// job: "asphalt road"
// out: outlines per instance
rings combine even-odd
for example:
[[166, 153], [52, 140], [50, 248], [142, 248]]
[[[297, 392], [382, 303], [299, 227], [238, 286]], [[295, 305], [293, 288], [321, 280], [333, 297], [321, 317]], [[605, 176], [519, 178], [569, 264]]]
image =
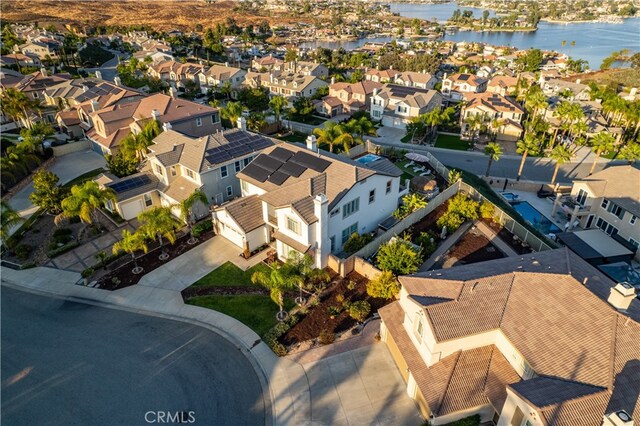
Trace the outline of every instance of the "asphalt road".
[[195, 420], [195, 425], [257, 425], [265, 423], [265, 404], [260, 383], [249, 361], [224, 338], [208, 330], [193, 325], [20, 292], [2, 286], [1, 337], [2, 368], [1, 373], [1, 424], [7, 425], [147, 425], [152, 420], [159, 424], [158, 412], [183, 413], [184, 420]]

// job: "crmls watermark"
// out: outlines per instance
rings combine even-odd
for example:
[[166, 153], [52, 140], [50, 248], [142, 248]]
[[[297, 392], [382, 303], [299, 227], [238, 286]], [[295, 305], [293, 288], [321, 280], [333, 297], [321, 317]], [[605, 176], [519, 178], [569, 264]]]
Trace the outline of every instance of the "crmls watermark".
[[195, 411], [178, 411], [174, 412], [168, 411], [147, 411], [144, 416], [145, 421], [150, 424], [190, 424], [195, 423]]

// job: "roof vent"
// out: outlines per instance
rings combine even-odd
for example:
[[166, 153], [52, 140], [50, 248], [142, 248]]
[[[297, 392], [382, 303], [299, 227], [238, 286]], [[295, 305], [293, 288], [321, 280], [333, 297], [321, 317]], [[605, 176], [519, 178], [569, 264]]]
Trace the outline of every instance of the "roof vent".
[[603, 419], [603, 426], [633, 426], [634, 422], [631, 416], [624, 410], [620, 410], [612, 413], [606, 414]]
[[618, 310], [626, 310], [636, 296], [635, 292], [635, 288], [627, 282], [618, 283], [617, 285], [610, 290], [610, 294], [607, 301]]
[[532, 264], [536, 266], [540, 266], [540, 262], [539, 261], [534, 259], [532, 262]]

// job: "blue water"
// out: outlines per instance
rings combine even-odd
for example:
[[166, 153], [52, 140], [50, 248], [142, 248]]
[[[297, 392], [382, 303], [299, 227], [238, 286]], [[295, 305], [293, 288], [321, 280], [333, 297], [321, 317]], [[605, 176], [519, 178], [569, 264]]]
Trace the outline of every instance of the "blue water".
[[517, 201], [519, 197], [518, 196], [518, 195], [508, 192], [503, 192], [499, 194], [508, 201], [511, 202]]
[[528, 222], [536, 229], [545, 234], [556, 233], [561, 232], [561, 229], [552, 222], [549, 219], [527, 202], [525, 201], [518, 204], [513, 205], [513, 208]]
[[[538, 25], [538, 30], [534, 32], [486, 32], [462, 31], [445, 35], [445, 40], [475, 42], [482, 42], [494, 45], [509, 45], [520, 49], [535, 48], [559, 51], [572, 57], [587, 60], [591, 69], [599, 69], [602, 62], [613, 51], [617, 51], [625, 48], [634, 51], [640, 50], [640, 18], [628, 18], [622, 24], [600, 23], [581, 23], [555, 24], [541, 21]], [[459, 7], [457, 3], [431, 4], [390, 3], [391, 11], [405, 17], [431, 20], [436, 19], [440, 22], [445, 22], [451, 17], [455, 9], [472, 10], [475, 17], [481, 17], [483, 9], [466, 7]], [[358, 48], [369, 42], [389, 42], [396, 37], [379, 37], [347, 41], [317, 41], [301, 43], [301, 47], [312, 49], [319, 47], [350, 50]], [[567, 41], [564, 47], [562, 41]], [[575, 40], [575, 46], [570, 44]], [[493, 10], [490, 16], [494, 16]]]
[[367, 164], [374, 161], [378, 160], [380, 157], [374, 154], [368, 154], [364, 156], [356, 159], [356, 161], [357, 161], [363, 164]]
[[623, 262], [617, 262], [619, 263], [607, 264], [600, 265], [597, 267], [611, 278], [617, 282], [628, 282], [633, 285], [640, 288], [640, 271], [634, 269], [630, 264]]

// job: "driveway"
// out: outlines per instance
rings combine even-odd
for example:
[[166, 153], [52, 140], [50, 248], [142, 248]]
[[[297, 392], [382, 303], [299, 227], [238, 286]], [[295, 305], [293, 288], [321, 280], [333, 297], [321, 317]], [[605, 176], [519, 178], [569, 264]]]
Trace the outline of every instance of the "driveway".
[[[64, 184], [83, 174], [101, 167], [104, 167], [106, 163], [104, 157], [91, 150], [73, 153], [57, 158], [54, 164], [48, 169], [59, 177], [59, 184]], [[27, 217], [34, 213], [37, 209], [31, 202], [28, 197], [33, 191], [33, 184], [31, 182], [9, 200], [10, 207], [19, 212], [22, 217]]]
[[406, 386], [386, 346], [381, 341], [357, 349], [312, 362], [302, 364], [308, 378], [311, 398], [311, 423], [317, 425], [385, 425], [418, 425], [423, 422], [416, 405], [406, 393]]
[[1, 354], [2, 358], [2, 419], [5, 424], [60, 425], [143, 425], [158, 421], [157, 412], [191, 412], [196, 425], [256, 425], [270, 423], [269, 399], [263, 393], [261, 383], [251, 363], [235, 345], [215, 332], [190, 324], [26, 293], [2, 286]]

